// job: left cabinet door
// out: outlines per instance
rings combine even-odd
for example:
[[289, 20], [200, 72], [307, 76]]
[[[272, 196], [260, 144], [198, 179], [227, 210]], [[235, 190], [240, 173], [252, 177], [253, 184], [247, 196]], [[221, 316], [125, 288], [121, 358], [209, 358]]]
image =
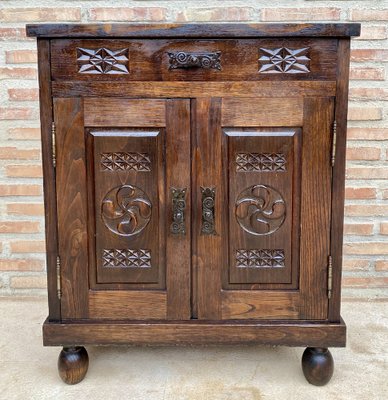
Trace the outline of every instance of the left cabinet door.
[[54, 98], [54, 117], [56, 128], [56, 178], [59, 248], [61, 271], [61, 319], [187, 319], [191, 317], [190, 298], [190, 101], [182, 99], [69, 98]]

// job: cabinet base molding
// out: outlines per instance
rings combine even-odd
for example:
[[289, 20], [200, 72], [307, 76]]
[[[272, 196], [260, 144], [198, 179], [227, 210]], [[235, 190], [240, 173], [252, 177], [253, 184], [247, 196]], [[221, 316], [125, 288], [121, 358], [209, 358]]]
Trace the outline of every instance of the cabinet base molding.
[[310, 321], [272, 321], [220, 322], [191, 320], [183, 322], [171, 321], [155, 321], [151, 322], [139, 321], [125, 321], [121, 322], [113, 321], [100, 322], [82, 321], [61, 323], [57, 322], [51, 322], [47, 319], [43, 326], [43, 338], [45, 346], [105, 345], [177, 345], [242, 344], [246, 343], [259, 344], [316, 347], [346, 347], [346, 326], [343, 320], [337, 323], [326, 323]]

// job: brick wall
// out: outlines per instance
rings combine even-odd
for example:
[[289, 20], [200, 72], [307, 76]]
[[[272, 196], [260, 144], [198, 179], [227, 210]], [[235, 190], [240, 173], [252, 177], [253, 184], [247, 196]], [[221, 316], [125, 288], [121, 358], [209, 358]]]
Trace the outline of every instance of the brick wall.
[[388, 84], [387, 80], [388, 42], [387, 38], [388, 0], [353, 1], [311, 0], [280, 1], [230, 0], [201, 1], [123, 1], [57, 1], [39, 0], [0, 1], [0, 234], [0, 295], [17, 294], [43, 294], [45, 286], [44, 231], [38, 109], [38, 91], [35, 41], [25, 37], [24, 25], [29, 22], [85, 22], [143, 21], [147, 22], [188, 21], [246, 22], [273, 21], [362, 21], [362, 37], [352, 42], [350, 102], [347, 163], [344, 280], [345, 296], [359, 297], [388, 296]]

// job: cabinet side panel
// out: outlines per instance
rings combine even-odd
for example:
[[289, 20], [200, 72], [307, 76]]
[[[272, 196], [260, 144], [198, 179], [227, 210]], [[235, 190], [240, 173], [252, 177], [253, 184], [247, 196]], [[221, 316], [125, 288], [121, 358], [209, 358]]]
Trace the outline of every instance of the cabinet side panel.
[[340, 321], [340, 301], [342, 262], [343, 229], [344, 209], [345, 164], [346, 158], [346, 140], [347, 122], [348, 100], [349, 72], [350, 44], [350, 39], [339, 40], [338, 50], [339, 58], [337, 77], [337, 91], [335, 117], [337, 124], [337, 132], [335, 163], [333, 170], [333, 177], [332, 190], [333, 194], [332, 203], [331, 247], [333, 266], [332, 296], [329, 302], [329, 321]]
[[46, 253], [49, 311], [49, 321], [56, 321], [60, 319], [60, 302], [57, 295], [56, 260], [58, 252], [57, 229], [56, 194], [55, 185], [55, 170], [53, 166], [52, 153], [52, 142], [51, 127], [53, 115], [51, 94], [50, 47], [50, 41], [38, 39], [39, 84], [40, 114], [41, 130], [44, 193], [45, 215]]
[[61, 303], [62, 309], [62, 318], [86, 318], [88, 314], [88, 272], [87, 217], [87, 199], [85, 153], [83, 110], [83, 101], [79, 98], [66, 99], [60, 98], [54, 100], [56, 130], [57, 167], [56, 171], [57, 185], [57, 192], [59, 251], [59, 255], [61, 259], [62, 297]]

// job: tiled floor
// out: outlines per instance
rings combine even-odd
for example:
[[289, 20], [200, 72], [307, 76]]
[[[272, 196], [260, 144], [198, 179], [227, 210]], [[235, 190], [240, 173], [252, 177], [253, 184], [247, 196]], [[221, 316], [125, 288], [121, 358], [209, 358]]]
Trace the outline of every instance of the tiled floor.
[[348, 399], [388, 400], [388, 302], [344, 302], [343, 307], [343, 316], [348, 325], [348, 347], [343, 349], [332, 349], [336, 369], [331, 381], [326, 387], [315, 387], [308, 384], [303, 377], [300, 365], [303, 348], [253, 346], [193, 348], [141, 348], [119, 347], [88, 347], [90, 362], [89, 371], [83, 382], [74, 386], [65, 385], [58, 377], [56, 363], [60, 348], [42, 347], [41, 324], [47, 314], [46, 299], [19, 299], [1, 298], [0, 303], [0, 399], [12, 400], [56, 399], [105, 399], [184, 400], [188, 399], [227, 400], [291, 399], [304, 400]]

